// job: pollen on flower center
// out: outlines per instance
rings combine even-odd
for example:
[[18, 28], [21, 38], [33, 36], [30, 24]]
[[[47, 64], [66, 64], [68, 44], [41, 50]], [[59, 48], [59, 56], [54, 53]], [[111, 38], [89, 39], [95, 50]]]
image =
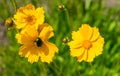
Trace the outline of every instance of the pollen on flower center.
[[36, 42], [37, 47], [41, 47], [43, 42], [42, 41], [40, 38], [37, 38], [35, 42]]
[[91, 41], [87, 40], [83, 41], [83, 44], [82, 44], [85, 49], [88, 49], [93, 46], [92, 45]]
[[32, 24], [31, 25], [35, 23], [36, 19], [35, 16], [29, 15], [26, 17], [26, 21], [28, 24]]

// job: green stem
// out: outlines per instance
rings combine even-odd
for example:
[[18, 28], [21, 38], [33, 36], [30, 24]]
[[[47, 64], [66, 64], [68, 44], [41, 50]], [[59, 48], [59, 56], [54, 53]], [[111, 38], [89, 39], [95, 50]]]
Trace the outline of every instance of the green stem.
[[67, 19], [68, 26], [70, 27], [70, 23], [68, 22], [70, 22], [69, 17], [68, 9], [65, 8], [66, 15]]
[[95, 72], [95, 68], [93, 66], [91, 62], [90, 64], [93, 74], [93, 76], [96, 76]]
[[14, 8], [14, 9], [16, 13], [17, 9], [15, 0], [11, 0], [11, 2]]
[[46, 76], [47, 76], [47, 69], [44, 63], [41, 62], [42, 69], [43, 71], [43, 75]]

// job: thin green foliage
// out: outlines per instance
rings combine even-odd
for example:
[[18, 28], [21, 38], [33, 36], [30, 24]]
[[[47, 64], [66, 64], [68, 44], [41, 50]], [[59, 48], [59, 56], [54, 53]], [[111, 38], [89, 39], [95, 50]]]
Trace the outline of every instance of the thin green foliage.
[[[120, 50], [119, 52], [120, 46], [120, 8], [119, 10], [120, 5], [110, 8], [105, 5], [105, 1], [103, 0], [75, 0], [77, 1], [71, 0], [50, 0], [52, 1], [46, 0], [10, 0], [12, 1], [16, 1], [16, 3], [12, 2], [7, 2], [7, 0], [2, 0], [4, 1], [0, 1], [0, 19], [4, 20], [8, 17], [12, 17], [14, 13], [13, 10], [17, 8], [15, 6], [19, 7], [26, 4], [31, 3], [35, 5], [36, 7], [41, 6], [43, 6], [45, 10], [45, 14], [46, 20], [45, 22], [49, 23], [54, 29], [55, 35], [54, 37], [50, 39], [50, 41], [55, 43], [59, 49], [59, 51], [55, 56], [53, 60], [54, 61], [49, 64], [40, 62], [31, 64], [25, 58], [21, 58], [18, 54], [20, 45], [16, 42], [15, 35], [16, 31], [13, 29], [8, 30], [5, 34], [6, 34], [9, 39], [9, 44], [3, 47], [0, 42], [0, 76], [10, 76], [8, 75], [15, 76], [95, 76], [93, 75], [100, 76], [119, 76], [120, 74], [120, 67], [119, 69], [120, 63]], [[62, 39], [64, 38], [68, 38], [68, 41], [71, 40], [71, 32], [74, 30], [78, 30], [81, 24], [85, 24], [83, 23], [91, 24], [89, 25], [98, 27], [101, 34], [104, 37], [105, 41], [103, 53], [99, 56], [95, 58], [93, 62], [90, 64], [86, 62], [80, 62], [82, 63], [77, 62], [76, 58], [71, 57], [68, 45], [62, 43]], [[64, 5], [64, 9], [59, 9], [58, 7], [60, 4]]]

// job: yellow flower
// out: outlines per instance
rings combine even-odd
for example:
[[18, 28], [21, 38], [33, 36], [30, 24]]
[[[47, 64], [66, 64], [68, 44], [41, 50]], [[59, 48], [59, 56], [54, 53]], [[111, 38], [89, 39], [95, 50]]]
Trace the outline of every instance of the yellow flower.
[[37, 31], [35, 28], [31, 27], [25, 29], [18, 34], [16, 36], [17, 39], [20, 44], [22, 44], [21, 49], [20, 47], [19, 56], [20, 54], [23, 58], [24, 57], [28, 58], [28, 60], [30, 63], [37, 62], [39, 59], [40, 56], [42, 62], [46, 62], [49, 63], [51, 62], [53, 57], [56, 52], [58, 52], [58, 48], [53, 44], [47, 41], [47, 40], [53, 36], [54, 36], [53, 30], [51, 26], [45, 23], [45, 24], [40, 25], [39, 29]]
[[104, 37], [103, 39], [100, 34], [98, 29], [95, 27], [93, 27], [93, 28], [86, 24], [83, 24], [81, 28], [79, 28], [79, 30], [77, 32], [73, 31], [72, 34], [72, 38], [73, 40], [67, 44], [70, 46], [70, 52], [73, 57], [77, 57], [78, 61], [81, 62], [81, 61], [92, 62], [96, 55], [97, 56], [101, 54], [102, 54], [104, 41]]
[[32, 4], [29, 4], [24, 7], [21, 7], [19, 8], [14, 16], [15, 20], [16, 28], [20, 29], [23, 28], [27, 27], [28, 26], [35, 26], [37, 29], [39, 24], [43, 24], [44, 20], [44, 11], [43, 7], [40, 7], [36, 9], [35, 8]]

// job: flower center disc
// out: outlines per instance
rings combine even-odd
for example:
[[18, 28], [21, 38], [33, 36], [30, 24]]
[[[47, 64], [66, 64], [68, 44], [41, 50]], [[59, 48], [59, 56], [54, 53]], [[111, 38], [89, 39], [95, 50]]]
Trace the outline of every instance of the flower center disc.
[[83, 47], [86, 49], [90, 49], [88, 48], [92, 47], [92, 45], [91, 41], [87, 40], [83, 41]]
[[28, 17], [26, 19], [27, 23], [32, 25], [33, 24], [34, 24], [36, 20], [34, 16], [28, 15]]
[[36, 44], [38, 47], [42, 46], [42, 42], [43, 43], [41, 39], [39, 38], [36, 39]]

